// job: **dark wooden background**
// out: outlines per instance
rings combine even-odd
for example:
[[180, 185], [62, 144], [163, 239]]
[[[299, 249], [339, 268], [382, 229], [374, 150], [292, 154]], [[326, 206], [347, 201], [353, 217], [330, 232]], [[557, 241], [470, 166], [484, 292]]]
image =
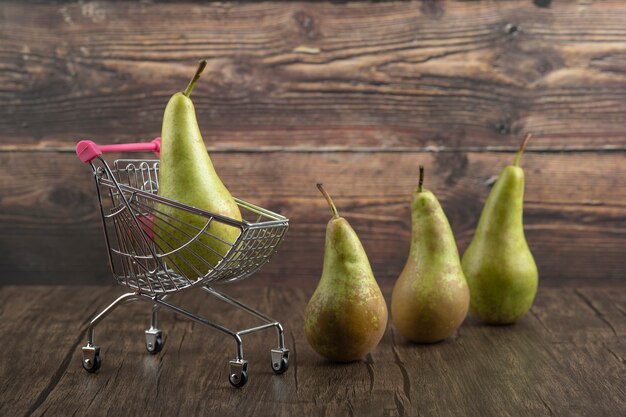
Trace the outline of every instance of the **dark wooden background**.
[[454, 229], [461, 252], [468, 244], [493, 178], [511, 160], [520, 138], [529, 130], [536, 135], [523, 162], [527, 176], [525, 223], [527, 236], [539, 266], [542, 285], [618, 284], [626, 267], [626, 1], [525, 1], [328, 3], [271, 2], [253, 3], [77, 3], [1, 2], [0, 7], [0, 278], [1, 283], [112, 283], [106, 259], [92, 178], [72, 152], [77, 139], [89, 139], [102, 143], [147, 140], [159, 135], [163, 109], [170, 95], [184, 88], [199, 58], [208, 58], [209, 65], [194, 94], [200, 126], [221, 177], [235, 195], [288, 215], [293, 225], [277, 257], [254, 280], [259, 283], [314, 284], [320, 275], [325, 227], [330, 214], [314, 183], [323, 181], [359, 234], [381, 283], [392, 283], [403, 266], [409, 243], [409, 199], [417, 181], [418, 164], [426, 165], [426, 185], [437, 193]]

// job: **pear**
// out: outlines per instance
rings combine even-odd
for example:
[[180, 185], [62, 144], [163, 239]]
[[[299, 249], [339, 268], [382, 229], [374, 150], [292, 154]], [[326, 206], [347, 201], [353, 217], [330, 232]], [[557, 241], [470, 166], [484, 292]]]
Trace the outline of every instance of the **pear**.
[[[189, 96], [206, 65], [206, 61], [201, 61], [195, 74], [185, 91], [174, 94], [169, 101], [164, 112], [161, 139], [159, 184], [158, 195], [168, 198], [193, 207], [240, 221], [242, 217], [239, 209], [231, 194], [219, 178], [208, 153], [199, 129], [193, 104]], [[192, 280], [207, 274], [223, 257], [240, 234], [240, 228], [213, 220], [203, 234], [192, 243], [166, 257], [168, 265]], [[158, 204], [155, 208], [154, 230], [155, 234], [155, 242], [163, 252], [170, 252], [186, 244], [205, 226], [207, 218], [163, 204]]]
[[322, 276], [316, 289], [306, 308], [304, 328], [309, 344], [321, 355], [333, 361], [342, 362], [354, 361], [362, 358], [372, 350], [380, 341], [386, 328], [388, 315], [386, 303], [374, 276], [367, 256], [357, 235], [346, 219], [339, 216], [336, 208], [322, 184], [317, 184], [319, 189], [327, 200], [332, 212], [332, 217], [327, 226], [326, 233], [325, 252]]
[[463, 256], [462, 265], [470, 287], [471, 299], [470, 310], [481, 321], [492, 324], [512, 324], [521, 317], [530, 309], [536, 294], [538, 282], [538, 270], [525, 238], [523, 227], [523, 211], [524, 173], [519, 163], [527, 143], [530, 138], [530, 133], [524, 139], [517, 154], [513, 165], [504, 168], [488, 197], [483, 210], [473, 239]]
[[467, 283], [461, 267], [457, 246], [447, 218], [434, 194], [423, 188], [424, 169], [420, 165], [420, 174], [419, 185], [413, 196], [411, 205], [412, 219], [412, 236], [409, 254], [406, 264], [393, 288], [391, 305], [392, 321], [400, 334], [411, 341], [419, 343], [434, 343], [449, 337], [462, 323], [467, 315], [469, 304], [469, 292]]

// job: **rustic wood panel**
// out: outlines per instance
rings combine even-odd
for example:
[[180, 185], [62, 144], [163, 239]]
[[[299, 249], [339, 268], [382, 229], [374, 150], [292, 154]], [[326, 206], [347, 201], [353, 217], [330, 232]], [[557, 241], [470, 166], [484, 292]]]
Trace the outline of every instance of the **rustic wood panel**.
[[527, 235], [537, 257], [544, 285], [576, 284], [599, 280], [608, 284], [621, 282], [626, 247], [623, 191], [626, 107], [626, 3], [619, 1], [571, 2], [418, 1], [369, 3], [276, 2], [240, 3], [158, 2], [154, 4], [107, 2], [0, 2], [0, 270], [2, 282], [39, 283], [110, 283], [91, 180], [70, 153], [78, 137], [107, 142], [144, 140], [159, 135], [162, 112], [169, 95], [185, 86], [197, 58], [208, 58], [208, 70], [193, 95], [206, 143], [214, 153], [221, 174], [235, 194], [289, 215], [293, 225], [280, 254], [254, 282], [313, 283], [320, 274], [326, 207], [313, 186], [318, 180], [326, 183], [361, 236], [380, 281], [391, 282], [402, 268], [408, 247], [408, 200], [419, 163], [426, 163], [431, 186], [438, 193], [450, 218], [462, 251], [468, 243], [490, 183], [525, 130], [536, 133], [526, 162], [529, 179], [526, 209]]
[[[120, 292], [119, 288], [91, 287], [31, 287], [27, 293], [22, 287], [0, 287], [0, 337], [5, 341], [0, 369], [0, 412], [4, 415], [127, 415], [390, 416], [438, 416], [461, 415], [500, 416], [620, 416], [626, 414], [626, 398], [623, 383], [626, 373], [624, 365], [626, 327], [620, 325], [626, 304], [626, 291], [590, 287], [566, 289], [541, 289], [531, 313], [514, 326], [485, 327], [469, 318], [454, 338], [434, 345], [414, 345], [402, 340], [391, 324], [379, 346], [362, 361], [337, 366], [322, 359], [308, 346], [303, 331], [303, 309], [313, 289], [270, 287], [262, 289], [241, 285], [230, 288], [232, 294], [280, 320], [286, 329], [286, 345], [291, 349], [290, 370], [276, 377], [269, 368], [269, 348], [275, 344], [275, 334], [244, 336], [245, 355], [250, 362], [250, 382], [239, 391], [230, 387], [226, 380], [228, 359], [233, 355], [233, 343], [216, 333], [165, 313], [160, 318], [167, 339], [163, 352], [153, 357], [145, 352], [142, 332], [148, 320], [149, 305], [139, 303], [123, 306], [99, 326], [97, 342], [102, 346], [103, 368], [95, 375], [85, 373], [80, 366], [80, 347], [87, 318]], [[173, 297], [181, 305], [234, 327], [252, 324], [196, 290]], [[45, 343], [45, 356], [40, 344]]]
[[541, 2], [523, 1], [497, 2], [427, 1], [335, 4], [311, 2], [285, 2], [194, 4], [155, 4], [104, 2], [45, 4], [1, 3], [0, 11], [0, 149], [67, 149], [81, 136], [105, 142], [134, 140], [159, 134], [162, 111], [169, 96], [184, 87], [198, 57], [209, 58], [207, 74], [194, 93], [201, 127], [210, 146], [222, 149], [338, 149], [373, 148], [396, 149], [513, 147], [524, 130], [537, 133], [533, 146], [541, 148], [625, 148], [626, 94], [626, 5], [623, 1], [553, 2], [547, 7], [536, 7]]
[[[359, 234], [379, 280], [386, 283], [394, 281], [405, 262], [410, 236], [409, 202], [417, 181], [418, 164], [426, 166], [426, 185], [438, 195], [449, 218], [462, 252], [469, 242], [494, 177], [512, 158], [512, 154], [496, 153], [218, 153], [213, 158], [220, 175], [235, 195], [284, 214], [291, 219], [290, 231], [276, 258], [252, 279], [260, 283], [279, 282], [304, 285], [316, 282], [321, 273], [325, 227], [331, 213], [314, 185], [322, 181], [334, 197], [340, 211], [353, 225]], [[0, 249], [0, 274], [10, 283], [111, 283], [108, 268], [94, 185], [90, 170], [69, 153], [48, 153], [34, 159], [30, 153], [7, 153], [0, 160]], [[522, 161], [526, 172], [525, 223], [528, 240], [538, 262], [542, 285], [581, 284], [602, 281], [608, 284], [622, 282], [626, 248], [626, 190], [621, 183], [626, 174], [622, 155], [611, 153], [569, 153], [528, 153]]]

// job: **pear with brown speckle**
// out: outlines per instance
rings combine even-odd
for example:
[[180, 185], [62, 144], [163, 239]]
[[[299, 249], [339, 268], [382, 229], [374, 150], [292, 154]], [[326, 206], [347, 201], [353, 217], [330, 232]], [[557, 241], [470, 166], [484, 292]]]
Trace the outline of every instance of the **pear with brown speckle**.
[[450, 336], [462, 323], [466, 317], [469, 305], [469, 292], [467, 283], [461, 267], [458, 250], [448, 221], [437, 199], [433, 193], [423, 188], [423, 167], [420, 167], [420, 182], [412, 200], [412, 238], [408, 260], [393, 289], [391, 306], [392, 320], [399, 333], [411, 341], [421, 343], [431, 343], [440, 341]]
[[304, 329], [309, 343], [319, 354], [333, 361], [346, 362], [361, 359], [377, 346], [387, 326], [388, 314], [385, 301], [374, 276], [367, 256], [356, 233], [345, 219], [339, 216], [330, 197], [321, 184], [317, 186], [330, 204], [333, 215], [327, 226], [323, 271], [319, 284], [306, 308]]

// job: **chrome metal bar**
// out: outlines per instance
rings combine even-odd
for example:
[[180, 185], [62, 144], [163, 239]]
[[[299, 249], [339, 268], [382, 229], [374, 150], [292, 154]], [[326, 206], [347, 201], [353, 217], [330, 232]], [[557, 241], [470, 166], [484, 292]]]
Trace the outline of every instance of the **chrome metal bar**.
[[262, 325], [255, 327], [237, 331], [238, 336], [239, 335], [243, 335], [251, 333], [269, 328], [274, 327], [275, 327], [277, 323], [270, 323]]
[[[107, 176], [112, 179], [113, 184], [120, 194], [120, 198], [124, 205], [130, 209], [130, 213], [133, 221], [137, 228], [142, 229], [136, 216], [132, 211], [132, 208], [130, 202], [124, 194], [122, 189], [127, 187], [117, 181], [114, 176], [113, 172], [105, 160], [100, 156], [98, 157], [107, 173]], [[151, 254], [154, 258], [158, 262], [157, 254], [150, 246], [148, 241], [145, 235], [141, 234], [140, 236], [142, 240], [149, 249]], [[128, 187], [127, 192], [131, 192], [133, 196], [139, 191], [132, 187]], [[99, 182], [100, 184], [104, 184], [108, 181], [102, 177]]]
[[97, 315], [91, 320], [88, 330], [88, 341], [87, 346], [92, 346], [95, 338], [95, 326], [119, 306], [125, 303], [135, 301], [139, 299], [137, 293], [131, 292], [133, 293], [126, 293], [119, 297]]
[[155, 296], [150, 296], [142, 294], [137, 294], [137, 296], [144, 300], [157, 304], [160, 306], [183, 316], [204, 326], [216, 329], [231, 336], [235, 339], [237, 347], [236, 350], [236, 356], [238, 360], [243, 360], [243, 347], [241, 337], [235, 332], [223, 326], [196, 315], [180, 307], [170, 304]]
[[250, 314], [266, 322], [274, 324], [275, 320], [265, 315], [235, 299], [227, 295], [216, 290], [209, 286], [203, 286], [202, 289], [206, 292], [213, 295], [219, 299], [225, 302], [229, 303], [238, 307], [244, 310]]
[[119, 188], [120, 192], [124, 191], [129, 192], [134, 192], [141, 196], [149, 198], [160, 203], [184, 210], [184, 211], [206, 217], [211, 217], [220, 222], [234, 227], [243, 228], [248, 227], [245, 222], [236, 220], [219, 214], [213, 213], [180, 203], [180, 202], [151, 193], [148, 191], [138, 190], [135, 188], [124, 184], [120, 184], [114, 180], [103, 179], [100, 183], [106, 186]]
[[[156, 329], [158, 324], [158, 313], [159, 305], [155, 303], [152, 308], [151, 320], [150, 329]], [[167, 296], [168, 295], [159, 296], [161, 300], [165, 300]]]
[[257, 214], [260, 214], [273, 220], [283, 221], [287, 219], [287, 218], [281, 215], [261, 207], [237, 198], [233, 197], [236, 203], [240, 206], [244, 207], [249, 210]]
[[284, 331], [283, 327], [282, 326], [279, 322], [276, 322], [276, 326], [278, 339], [279, 347], [280, 348], [282, 349], [285, 348]]
[[[267, 322], [267, 326], [262, 327], [263, 329], [271, 327], [276, 327], [277, 333], [279, 348], [284, 348], [285, 344], [284, 337], [284, 331], [282, 325], [277, 321], [264, 314], [263, 314], [233, 298], [226, 295], [206, 285], [201, 287], [202, 289], [217, 298], [225, 302], [238, 307], [253, 316]], [[239, 334], [251, 333], [246, 331], [246, 333], [239, 332]], [[262, 329], [252, 330], [253, 331], [261, 330]]]

